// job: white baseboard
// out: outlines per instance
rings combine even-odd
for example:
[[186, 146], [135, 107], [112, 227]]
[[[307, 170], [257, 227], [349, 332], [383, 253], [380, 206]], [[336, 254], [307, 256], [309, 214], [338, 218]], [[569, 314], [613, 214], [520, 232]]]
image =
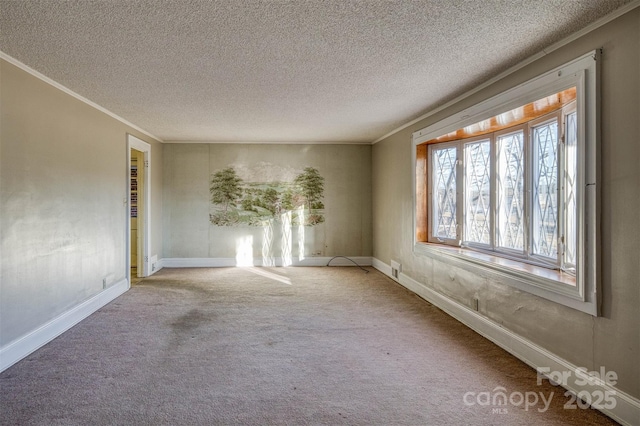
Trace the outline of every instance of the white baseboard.
[[235, 258], [163, 258], [162, 260], [163, 267], [168, 268], [179, 268], [202, 267], [235, 267], [237, 262]]
[[404, 274], [400, 272], [398, 280], [391, 275], [392, 267], [373, 257], [372, 266], [410, 290], [444, 311], [451, 316], [534, 368], [547, 368], [552, 372], [569, 372], [566, 382], [561, 385], [577, 396], [582, 390], [593, 395], [595, 389], [605, 395], [612, 395], [615, 400], [615, 406], [611, 408], [594, 407], [621, 424], [630, 425], [640, 425], [640, 400], [618, 389], [605, 381], [593, 378], [591, 384], [586, 384], [585, 375], [579, 367], [548, 351], [542, 347], [506, 329], [467, 307], [462, 305]]
[[344, 257], [319, 257], [293, 258], [285, 262], [283, 258], [271, 258], [265, 259], [261, 258], [257, 258], [253, 260], [252, 264], [244, 264], [240, 263], [234, 258], [163, 258], [161, 261], [163, 267], [170, 268], [209, 267], [225, 267], [248, 266], [327, 266], [330, 261], [330, 266], [372, 266], [372, 257], [353, 256], [349, 256], [348, 259]]
[[35, 330], [6, 346], [0, 349], [0, 372], [3, 371], [57, 337], [81, 321], [125, 292], [129, 289], [129, 281], [125, 279], [115, 284], [75, 307], [67, 311]]
[[376, 269], [388, 276], [392, 279], [396, 281], [399, 281], [394, 277], [392, 275], [392, 270], [391, 266], [381, 261], [376, 258], [372, 258], [372, 266]]
[[163, 260], [165, 259], [159, 259], [155, 260], [155, 267], [153, 267], [154, 263], [153, 262], [151, 266], [149, 269], [149, 276], [150, 276], [156, 273], [163, 268]]

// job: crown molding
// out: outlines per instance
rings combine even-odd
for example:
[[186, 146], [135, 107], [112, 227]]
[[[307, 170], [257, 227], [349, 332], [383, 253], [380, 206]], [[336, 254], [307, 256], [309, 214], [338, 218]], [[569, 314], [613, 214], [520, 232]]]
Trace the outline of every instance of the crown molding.
[[143, 129], [101, 106], [82, 96], [68, 88], [46, 76], [7, 54], [4, 52], [0, 51], [0, 58], [41, 80], [82, 102], [104, 113], [122, 123], [160, 142], [164, 142], [162, 139]]
[[269, 145], [371, 145], [371, 142], [367, 141], [228, 141], [206, 140], [165, 140], [164, 143], [179, 144], [235, 144], [233, 145], [242, 144]]

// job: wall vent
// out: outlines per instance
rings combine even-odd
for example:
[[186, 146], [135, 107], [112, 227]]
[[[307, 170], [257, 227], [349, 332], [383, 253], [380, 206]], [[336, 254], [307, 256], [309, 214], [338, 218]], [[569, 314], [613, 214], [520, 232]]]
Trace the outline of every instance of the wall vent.
[[392, 260], [391, 261], [391, 271], [392, 275], [395, 279], [399, 279], [399, 274], [402, 270], [402, 266], [399, 262]]

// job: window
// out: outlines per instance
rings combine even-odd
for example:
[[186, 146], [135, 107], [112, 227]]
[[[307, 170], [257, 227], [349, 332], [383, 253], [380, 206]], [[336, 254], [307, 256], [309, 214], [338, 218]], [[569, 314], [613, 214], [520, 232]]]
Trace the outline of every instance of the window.
[[508, 277], [508, 282], [519, 288], [595, 315], [598, 310], [597, 285], [598, 281], [597, 212], [597, 52], [594, 52], [416, 133], [413, 138], [415, 157], [415, 251], [467, 267], [489, 269]]
[[498, 253], [530, 263], [575, 273], [576, 234], [572, 232], [576, 227], [575, 179], [577, 167], [575, 152], [576, 128], [575, 121], [575, 99], [563, 106], [562, 100], [575, 98], [575, 87], [547, 97], [555, 100], [558, 110], [517, 126], [477, 137], [428, 145], [429, 200], [433, 218], [430, 241], [444, 243]]

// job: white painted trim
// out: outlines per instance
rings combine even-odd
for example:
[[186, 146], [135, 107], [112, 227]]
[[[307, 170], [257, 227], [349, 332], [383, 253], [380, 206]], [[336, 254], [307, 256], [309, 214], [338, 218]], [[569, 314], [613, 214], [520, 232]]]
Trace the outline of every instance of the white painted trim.
[[131, 256], [131, 220], [130, 216], [131, 206], [131, 190], [130, 181], [131, 159], [131, 148], [144, 153], [144, 164], [142, 165], [143, 177], [143, 213], [142, 220], [143, 228], [142, 232], [143, 236], [142, 253], [142, 277], [146, 277], [150, 275], [150, 269], [151, 227], [151, 170], [152, 166], [151, 155], [151, 145], [131, 134], [127, 134], [127, 181], [126, 179], [127, 191], [126, 232], [126, 273], [130, 280], [131, 264], [130, 265]]
[[391, 266], [385, 263], [374, 257], [372, 260], [372, 266], [376, 269], [383, 273], [395, 281], [399, 281], [392, 275], [392, 270]]
[[[163, 268], [163, 259], [158, 259], [156, 254], [149, 259], [151, 259], [149, 263], [149, 274], [148, 276], [152, 275], [156, 273]], [[155, 260], [155, 269], [153, 268], [153, 264]]]
[[636, 0], [623, 6], [609, 14], [567, 37], [557, 42], [499, 74], [481, 84], [438, 107], [433, 109], [417, 118], [397, 128], [377, 139], [371, 143], [373, 145], [413, 125], [446, 109], [475, 94], [543, 57], [552, 52], [559, 49], [618, 18], [640, 6], [640, 0]]
[[[600, 265], [598, 213], [600, 185], [598, 181], [600, 139], [599, 134], [599, 83], [600, 51], [594, 50], [543, 74], [447, 117], [413, 133], [411, 171], [412, 193], [416, 194], [416, 152], [417, 146], [434, 138], [528, 103], [547, 95], [571, 87], [576, 87], [578, 99], [577, 111], [579, 118], [578, 136], [579, 152], [585, 153], [579, 163], [578, 214], [578, 241], [579, 257], [575, 288], [559, 282], [540, 279], [530, 274], [524, 273], [490, 262], [474, 262], [510, 278], [505, 283], [557, 303], [597, 316], [600, 312]], [[414, 253], [433, 257], [451, 254], [416, 241], [417, 232], [413, 232]], [[416, 209], [417, 201], [414, 195], [412, 214], [413, 230], [417, 229]], [[474, 258], [470, 256], [453, 256], [458, 260], [473, 262]], [[461, 209], [458, 209], [458, 223], [462, 223]]]
[[395, 280], [391, 275], [391, 266], [373, 257], [372, 266], [442, 310], [451, 316], [535, 369], [548, 367], [552, 371], [567, 372], [571, 373], [565, 388], [575, 394], [583, 390], [591, 393], [596, 389], [614, 396], [617, 405], [610, 409], [599, 408], [603, 413], [622, 424], [629, 425], [640, 425], [640, 400], [603, 381], [596, 381], [595, 386], [586, 386], [579, 383], [578, 367], [538, 345], [492, 321], [469, 308], [437, 292], [403, 273], [399, 274], [399, 280]]
[[89, 316], [96, 311], [124, 293], [130, 288], [129, 281], [125, 278], [104, 290], [96, 295], [65, 312], [33, 331], [4, 347], [0, 349], [0, 372], [3, 371], [54, 339]]
[[[598, 87], [599, 75], [597, 66], [600, 59], [600, 50], [592, 50], [524, 82], [474, 104], [461, 111], [452, 114], [412, 133], [414, 146], [453, 131], [537, 100], [544, 96], [575, 86], [582, 93], [578, 93], [578, 98], [586, 96], [596, 97]], [[596, 117], [588, 117], [594, 121]], [[591, 101], [595, 104], [596, 100]]]
[[[170, 268], [209, 267], [238, 267], [236, 258], [163, 258], [161, 261], [163, 267]], [[332, 257], [308, 257], [303, 259], [293, 258], [288, 266], [326, 266], [331, 259], [330, 266], [358, 266], [345, 258], [336, 258], [332, 260]], [[268, 258], [270, 259], [254, 258], [252, 266], [273, 266], [280, 267], [286, 265], [282, 258]], [[372, 257], [351, 256], [347, 256], [360, 266], [372, 266]]]
[[235, 258], [163, 258], [162, 261], [163, 267], [168, 268], [181, 268], [214, 267], [235, 267], [237, 262]]
[[583, 298], [578, 294], [577, 289], [550, 278], [539, 276], [534, 273], [509, 267], [474, 256], [474, 252], [467, 249], [451, 250], [451, 247], [441, 247], [431, 244], [416, 243], [413, 250], [416, 254], [428, 256], [452, 266], [456, 266], [479, 275], [489, 277], [500, 277], [503, 283], [535, 295], [594, 316], [598, 314], [596, 306]]
[[140, 151], [143, 152], [149, 151], [151, 149], [151, 145], [148, 143], [140, 139], [133, 135], [127, 133], [129, 145], [129, 149], [135, 149]]
[[[345, 256], [352, 260], [352, 262], [342, 257], [338, 257], [334, 258], [330, 257], [314, 258], [308, 258], [304, 260], [317, 259], [322, 259], [323, 264], [318, 266], [325, 266], [330, 260], [330, 264], [328, 266], [372, 266], [372, 257], [368, 256], [361, 257], [355, 256]], [[298, 264], [294, 266], [306, 266]], [[357, 265], [353, 263], [354, 261]]]
[[160, 142], [164, 142], [162, 139], [143, 129], [101, 106], [78, 94], [65, 86], [55, 81], [5, 53], [0, 50], [0, 59], [5, 60], [15, 66], [71, 96], [84, 103], [102, 112], [128, 126]]
[[235, 144], [233, 145], [242, 144], [269, 145], [371, 145], [371, 141], [292, 141], [227, 141], [205, 140], [167, 140], [162, 143], [181, 144]]

